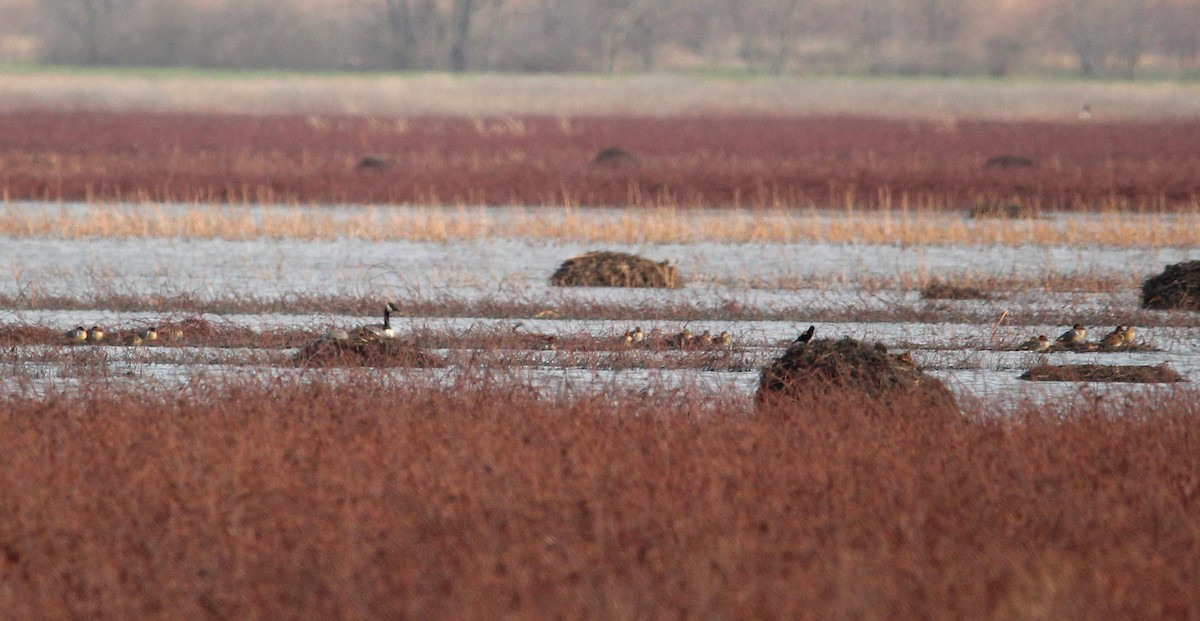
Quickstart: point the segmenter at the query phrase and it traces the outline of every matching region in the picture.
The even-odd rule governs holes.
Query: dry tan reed
[[[0,235],[12,238],[88,239],[93,238],[169,238],[237,240],[276,239],[446,242],[479,239],[549,240],[597,243],[856,243],[916,245],[1097,246],[1124,248],[1193,247],[1200,239],[1200,209],[1166,214],[1136,214],[1116,212],[1066,214],[1053,218],[1010,220],[975,220],[931,210],[893,210],[862,212],[849,207],[837,210],[755,209],[700,210],[665,207],[632,207],[616,209],[590,209],[573,207],[453,208],[398,207],[340,209],[324,207],[256,208],[196,204],[185,207],[96,203],[75,209],[34,208],[18,205],[0,206]]]

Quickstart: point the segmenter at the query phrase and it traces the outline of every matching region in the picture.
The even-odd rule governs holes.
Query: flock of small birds
[[[708,329],[697,335],[693,334],[690,329],[685,328],[680,332],[665,336],[659,335],[656,330],[648,334],[640,326],[625,332],[620,338],[620,342],[628,346],[640,346],[658,343],[670,348],[683,349],[700,349],[729,347],[734,342],[728,331],[723,331],[714,336]]]
[[[1099,350],[1110,351],[1129,346],[1136,339],[1136,332],[1133,326],[1120,325],[1097,342],[1086,342],[1087,330],[1083,325],[1077,323],[1073,327],[1062,334],[1052,344],[1046,335],[1039,335],[1024,342],[1020,345],[1020,349],[1038,352],[1048,352],[1057,349],[1093,351]]]
[[[1097,342],[1086,342],[1087,330],[1082,324],[1075,324],[1052,343],[1045,334],[1039,335],[1020,344],[1018,349],[1037,352],[1048,352],[1058,350],[1081,351],[1112,351],[1131,345],[1136,337],[1135,327],[1120,325]],[[730,347],[734,339],[727,330],[714,335],[707,329],[697,336],[686,327],[680,332],[663,336],[657,329],[646,334],[640,325],[621,334],[619,341],[626,346],[650,346],[657,345],[675,349],[705,349]],[[395,333],[390,323],[391,313],[400,309],[389,301],[384,307],[382,323],[363,326],[348,331],[340,328],[330,328],[319,338],[317,342],[361,343],[395,338]],[[106,343],[106,333],[99,325],[93,325],[90,329],[79,326],[63,333],[70,345]],[[161,336],[156,325],[147,328],[119,334],[108,342],[135,346],[153,343]],[[815,326],[811,326],[793,341],[793,345],[808,342],[814,336]],[[552,335],[544,337],[543,349],[557,350],[558,338]],[[182,340],[182,330],[176,326],[166,336],[175,341]]]
[[[115,337],[107,334],[104,329],[97,325],[93,325],[90,329],[79,326],[63,333],[68,343],[72,345],[87,344],[112,344],[137,346],[158,341],[160,334],[156,325],[128,332],[118,333]],[[181,329],[174,328],[166,336],[173,340],[180,340],[184,337]]]

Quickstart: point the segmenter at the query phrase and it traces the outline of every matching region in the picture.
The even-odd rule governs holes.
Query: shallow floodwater
[[[913,275],[963,274],[1036,279],[1046,275],[1155,274],[1165,265],[1193,258],[1188,248],[1137,250],[1092,246],[943,245],[918,247],[889,244],[789,244],[700,242],[683,244],[607,244],[488,238],[451,242],[266,239],[235,241],[203,239],[33,239],[0,237],[0,295],[21,301],[50,296],[98,300],[110,294],[275,299],[290,295],[332,296],[349,295],[390,299],[543,301],[549,306],[573,301],[619,303],[634,307],[685,302],[763,309],[795,318],[791,321],[715,321],[500,319],[485,317],[394,317],[399,331],[423,330],[520,329],[551,334],[611,336],[638,324],[667,333],[681,329],[728,331],[759,360],[768,361],[818,313],[841,309],[878,314],[907,309],[914,316],[931,304],[912,290],[864,288],[860,282],[911,282]],[[1169,364],[1190,380],[1200,380],[1200,320],[1185,313],[1162,315],[1167,327],[1141,327],[1139,338],[1162,351],[1106,354],[1064,354],[1041,357],[1026,352],[992,352],[998,342],[1013,343],[1038,333],[1057,335],[1065,326],[960,321],[955,323],[823,322],[818,336],[878,340],[897,350],[912,351],[918,362],[946,380],[953,390],[991,400],[1030,396],[1057,399],[1084,389],[1123,392],[1171,388],[1022,382],[1015,377],[1043,357],[1055,362],[1121,364]],[[682,290],[564,289],[548,286],[549,276],[563,259],[601,247],[673,262],[690,281]],[[752,393],[757,373],[654,369],[621,371],[558,368],[551,364],[526,368],[528,380],[547,386],[687,387],[724,393]],[[1000,300],[938,301],[969,316],[997,317],[1022,308],[1065,318],[1078,313],[1138,313],[1138,290],[1099,292],[1017,292]],[[70,311],[0,308],[0,323],[41,325],[64,329],[76,325],[136,326],[193,314],[121,312],[103,308]],[[155,360],[138,360],[135,350],[111,348],[122,377],[153,379],[159,385],[247,372],[247,366],[163,361],[167,348],[156,348]],[[203,315],[206,320],[257,329],[311,329],[315,334],[330,326],[351,327],[365,323],[362,317],[304,314]],[[45,385],[71,385],[75,381],[49,364],[31,374]],[[795,281],[802,284],[776,290],[762,283]],[[504,208],[489,208],[488,218],[505,218]],[[295,369],[275,368],[264,372],[290,375]],[[52,207],[25,204],[7,208],[47,209]],[[1106,332],[1112,326],[1095,326],[1092,334]],[[604,209],[587,217],[607,218]]]

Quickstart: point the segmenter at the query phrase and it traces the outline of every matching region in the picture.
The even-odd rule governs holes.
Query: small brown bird
[[[793,342],[793,344],[801,343],[805,343],[811,340],[815,332],[815,325],[810,325],[810,327],[803,333],[796,338]]]
[[[137,336],[143,341],[156,341],[158,337],[157,326],[152,326],[148,328],[137,333]]]
[[[69,342],[73,344],[81,343],[86,341],[88,336],[87,330],[81,326],[75,328],[64,333]]]
[[[1124,343],[1125,326],[1118,325],[1115,329],[1104,337],[1103,338],[1100,343],[1101,348],[1108,350],[1114,349],[1123,345]]]
[[[632,333],[632,341],[636,344],[644,342],[645,338],[645,334],[640,326],[636,326]]]
[[[1050,348],[1050,341],[1046,335],[1038,335],[1040,336],[1027,340],[1020,345],[1020,349],[1038,352],[1044,352]]]
[[[1131,344],[1136,337],[1136,332],[1133,326],[1130,325],[1125,328],[1123,335],[1123,343],[1127,345]]]
[[[667,343],[668,347],[684,348],[691,344],[694,337],[689,329],[684,328],[681,332],[668,338]]]
[[[700,336],[696,337],[696,342],[702,347],[707,347],[713,345],[713,337],[709,330],[704,330]]]
[[[732,344],[732,338],[728,331],[722,331],[720,334],[713,338],[713,345],[720,347],[726,347]]]
[[[87,332],[87,340],[94,343],[103,340],[105,334],[102,328],[94,324]]]
[[[1076,323],[1071,329],[1059,336],[1056,342],[1061,342],[1069,344],[1075,344],[1082,343],[1086,336],[1086,328],[1080,324]]]

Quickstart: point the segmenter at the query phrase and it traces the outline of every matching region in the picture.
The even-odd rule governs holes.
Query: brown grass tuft
[[[445,366],[446,362],[436,355],[426,351],[404,339],[384,338],[364,338],[353,335],[349,340],[337,340],[323,337],[313,341],[298,351],[293,357],[293,362],[300,366],[325,366],[404,367],[428,368]]]
[[[1089,364],[1067,365],[1037,365],[1021,375],[1019,379],[1033,381],[1105,382],[1142,383],[1173,383],[1187,381],[1177,372],[1164,363],[1160,365],[1105,365]]]
[[[938,299],[961,300],[975,299],[982,300],[992,299],[993,295],[979,288],[967,285],[949,283],[935,278],[920,290],[921,299]]]

